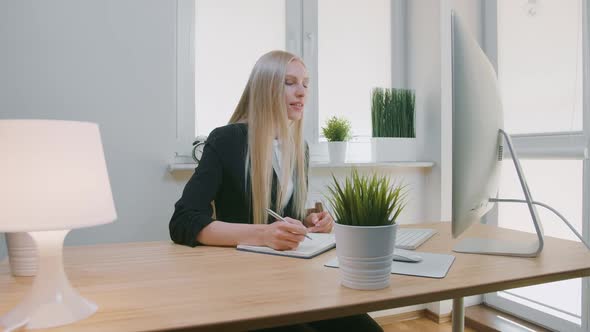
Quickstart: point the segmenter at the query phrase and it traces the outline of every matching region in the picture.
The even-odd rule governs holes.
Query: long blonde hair
[[[294,60],[304,64],[300,58],[290,53],[282,51],[272,51],[261,56],[254,66],[242,95],[229,123],[248,122],[248,148],[245,173],[250,175],[253,224],[266,224],[268,215],[265,209],[270,207],[272,184],[272,141],[276,134],[281,146],[281,172],[278,183],[275,205],[278,213],[283,214],[282,208],[285,201],[289,180],[293,177],[293,210],[300,221],[304,216],[305,205],[307,193],[307,181],[305,173],[305,147],[303,137],[303,118],[289,124],[284,94],[285,90],[284,85],[287,65]]]

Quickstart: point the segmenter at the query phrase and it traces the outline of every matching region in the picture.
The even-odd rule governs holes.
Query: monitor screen
[[[502,137],[499,133],[503,126],[503,110],[495,70],[465,24],[457,14],[453,14],[451,19],[452,57],[452,183],[452,229],[453,237],[459,236],[473,223],[477,222],[495,205],[488,199],[497,197],[502,155]]]

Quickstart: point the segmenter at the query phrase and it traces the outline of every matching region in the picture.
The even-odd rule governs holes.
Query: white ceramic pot
[[[35,276],[38,268],[38,254],[35,242],[29,234],[25,232],[17,232],[13,233],[5,233],[8,252],[8,255],[11,271],[14,276]]]
[[[416,138],[373,137],[371,141],[372,153],[372,160],[376,162],[403,161],[417,161],[417,143]]]
[[[346,158],[346,154],[348,142],[328,142],[328,146],[330,161],[332,163],[344,163],[344,162]]]
[[[385,288],[390,285],[392,260],[397,229],[397,225],[377,226],[349,226],[336,223],[335,226],[336,248],[342,285],[349,288],[364,290],[372,290]]]

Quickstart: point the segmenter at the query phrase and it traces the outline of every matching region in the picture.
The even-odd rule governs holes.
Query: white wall
[[[168,222],[185,180],[176,181],[164,170],[172,156],[176,131],[175,106],[176,100],[175,55],[176,1],[156,0],[68,0],[30,1],[0,1],[0,118],[38,118],[79,120],[97,122],[100,127],[118,218],[113,224],[72,231],[68,237],[66,244],[89,244],[94,243],[168,239]],[[43,167],[43,161],[39,159],[39,167]],[[0,257],[5,249],[2,243]]]
[[[408,87],[416,90],[416,126],[417,137],[425,137],[418,142],[425,144],[419,148],[424,153],[419,159],[434,161],[435,165],[431,172],[426,176],[427,189],[422,202],[425,213],[425,220],[438,221],[445,219],[441,213],[441,156],[440,151],[441,147],[440,86],[440,30],[439,18],[440,4],[438,0],[424,0],[422,1],[407,1],[407,53],[407,77]]]
[[[359,174],[369,174],[376,171],[380,174],[387,174],[392,180],[407,185],[408,193],[408,198],[407,205],[399,216],[397,220],[400,224],[414,224],[426,221],[423,206],[423,198],[426,192],[425,175],[431,172],[429,168],[395,168],[373,167],[359,169]],[[350,175],[351,168],[334,168],[336,169],[320,168],[315,169],[311,168],[310,175],[308,205],[312,207],[314,201],[322,201],[328,209],[331,209],[325,198],[327,191],[327,185],[333,184],[332,174],[338,178]]]

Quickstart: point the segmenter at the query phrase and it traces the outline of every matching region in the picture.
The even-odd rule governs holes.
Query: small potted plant
[[[374,161],[413,161],[417,160],[417,147],[415,129],[415,95],[414,90],[390,88],[392,89],[376,88],[372,90],[371,116],[372,114],[372,134],[373,138],[372,151]]]
[[[345,161],[347,146],[347,142],[350,138],[351,125],[349,121],[343,117],[339,117],[333,116],[327,120],[325,127],[322,127],[322,131],[328,142],[328,147],[331,163],[342,163]]]
[[[397,229],[396,220],[406,205],[407,190],[405,185],[393,182],[385,175],[360,175],[357,170],[353,169],[352,173],[340,183],[333,174],[333,183],[328,186],[327,199],[332,207],[336,222],[335,226],[336,248],[342,285],[350,288],[367,290],[384,288],[389,286],[392,261]]]

